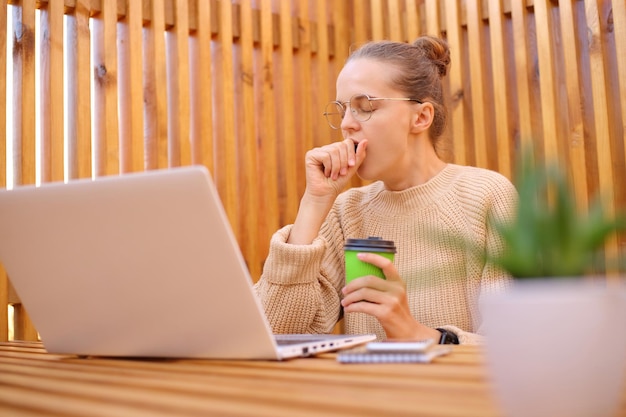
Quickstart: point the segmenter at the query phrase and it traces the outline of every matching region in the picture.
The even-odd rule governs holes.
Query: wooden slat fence
[[[569,169],[579,203],[584,209],[599,191],[607,197],[609,213],[623,211],[626,205],[626,146],[626,3],[622,0],[253,0],[0,0],[0,133],[0,188],[195,164],[206,165],[212,173],[253,278],[259,278],[272,231],[294,219],[305,184],[303,162],[305,150],[339,139],[339,132],[330,131],[321,115],[325,103],[334,98],[334,81],[351,48],[373,38],[409,41],[424,33],[446,37],[451,47],[452,63],[446,85],[449,108],[448,136],[439,151],[447,161],[490,168],[512,177],[514,158],[523,142],[532,142],[539,159],[558,159]],[[10,302],[6,272],[0,268],[0,306]],[[608,247],[613,255],[625,247],[625,238],[617,237]],[[7,327],[0,323],[0,339],[6,339]],[[6,309],[0,308],[0,322],[6,324]],[[23,338],[37,337],[32,327]]]

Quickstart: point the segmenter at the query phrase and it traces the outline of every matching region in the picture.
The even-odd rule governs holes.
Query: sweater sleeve
[[[501,180],[492,189],[487,199],[489,207],[485,224],[485,244],[484,249],[487,253],[487,259],[504,250],[504,242],[493,226],[494,222],[504,222],[513,218],[518,195],[514,185],[503,177],[495,176]],[[468,332],[451,325],[441,327],[447,330],[457,334],[460,344],[479,344],[484,342],[482,317],[480,309],[480,298],[486,294],[502,291],[511,281],[511,276],[489,262],[485,262],[480,279],[479,292],[471,308],[474,332]]]
[[[310,245],[293,245],[286,242],[293,225],[288,225],[277,231],[271,239],[269,253],[260,279],[254,286],[274,333],[330,333],[341,315],[340,296],[337,289],[330,281],[322,266],[326,250],[326,241],[321,237],[316,238]]]

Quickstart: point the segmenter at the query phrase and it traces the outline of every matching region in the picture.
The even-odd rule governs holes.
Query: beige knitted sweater
[[[394,241],[397,248],[394,264],[406,283],[408,300],[414,318],[432,328],[443,327],[457,334],[461,343],[477,343],[481,341],[481,319],[478,307],[480,294],[501,289],[508,279],[503,273],[484,263],[482,257],[474,256],[459,248],[458,241],[468,241],[487,252],[502,251],[502,243],[488,223],[489,216],[499,220],[511,218],[518,194],[510,181],[496,172],[478,168],[448,164],[440,173],[425,184],[397,192],[387,191],[381,182],[347,190],[338,197],[317,238],[309,245],[286,244],[292,225],[285,226],[274,234],[262,275],[255,288],[275,333],[328,333],[343,316],[340,302],[345,273],[343,245],[347,238],[365,238],[375,236]],[[346,333],[376,333],[381,340],[385,337],[383,328],[374,317],[359,312],[345,315],[344,328]]]

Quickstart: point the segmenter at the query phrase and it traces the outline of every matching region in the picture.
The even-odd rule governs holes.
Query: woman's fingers
[[[344,299],[348,303],[363,300],[376,303],[381,303],[390,298],[387,297],[392,297],[396,298],[401,296],[405,293],[404,286],[399,283],[387,281],[375,276],[366,276],[352,280],[343,290]]]
[[[325,176],[334,180],[349,173],[349,169],[355,165],[356,161],[355,157],[354,144],[352,140],[347,139],[341,142],[334,143],[312,150],[310,154],[311,158],[317,161],[322,168]]]
[[[350,138],[343,141],[312,149],[307,152],[305,160],[306,172],[307,192],[316,196],[322,196],[331,194],[335,196],[344,190],[350,179],[356,172],[358,167],[365,157],[365,150],[366,140],[362,140],[358,157],[355,153],[355,147],[354,143]]]

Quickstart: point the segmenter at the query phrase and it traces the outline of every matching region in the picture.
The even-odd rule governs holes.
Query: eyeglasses
[[[373,101],[387,100],[400,101],[412,101],[421,104],[424,102],[414,98],[387,98],[371,97],[366,94],[359,94],[352,96],[348,102],[333,101],[327,104],[325,110],[324,115],[328,123],[332,129],[340,129],[342,121],[346,114],[347,106],[349,106],[353,117],[360,122],[364,122],[370,119],[374,110],[372,106]]]

